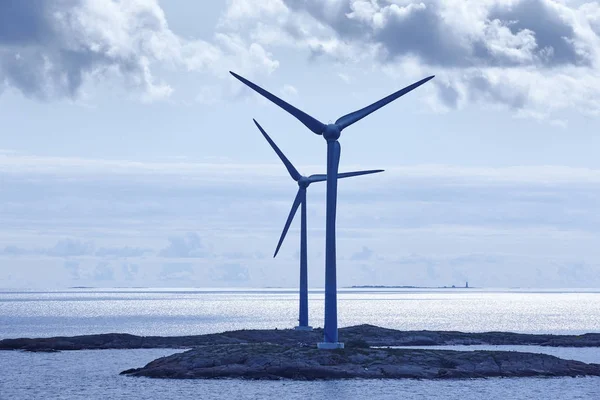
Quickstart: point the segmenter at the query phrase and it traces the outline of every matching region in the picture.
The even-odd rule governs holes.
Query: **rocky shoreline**
[[[140,336],[115,333],[66,337],[6,339],[0,341],[0,350],[51,351],[103,349],[182,348],[188,349],[193,347],[226,344],[269,343],[283,345],[293,345],[304,344],[312,346],[321,341],[323,335],[322,328],[311,331],[275,330],[242,330],[202,335],[165,337],[157,336]],[[467,333],[454,331],[401,331],[369,325],[360,325],[342,328],[339,331],[340,340],[344,342],[362,341],[371,346],[488,345],[533,345],[559,347],[600,347],[600,333],[590,333],[579,335],[522,334],[506,332]]]
[[[600,365],[560,359],[551,355],[501,351],[464,351],[370,348],[349,348],[330,351],[319,350],[312,346],[289,346],[263,343],[259,344],[245,344],[204,346],[155,360],[141,368],[122,371],[122,375],[175,379],[209,379],[228,378],[266,380],[282,379],[303,380],[323,380],[356,378],[365,379],[456,379],[502,377],[517,377],[600,376]]]
[[[5,339],[0,341],[0,350],[15,350],[39,352],[51,352],[67,350],[170,348],[190,350],[155,360],[143,367],[123,371],[122,375],[178,379],[203,379],[226,378],[257,379],[292,379],[303,380],[352,378],[375,379],[387,378],[448,379],[495,377],[555,376],[600,376],[600,365],[562,359],[549,355],[507,351],[466,351],[381,348],[389,346],[478,345],[531,345],[561,347],[600,347],[600,333],[591,333],[580,335],[546,335],[499,332],[471,333],[440,331],[401,331],[368,325],[360,325],[339,329],[340,340],[346,343],[346,348],[331,351],[317,350],[316,345],[322,338],[323,333],[320,328],[309,332],[290,330],[242,330],[213,334],[175,337],[139,336],[124,334],[103,334],[68,337]]]

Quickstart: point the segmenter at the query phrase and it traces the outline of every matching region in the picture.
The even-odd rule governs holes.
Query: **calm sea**
[[[154,359],[178,350],[111,350],[47,353],[0,352],[0,399],[160,399],[209,399],[213,398],[256,399],[277,397],[283,399],[327,399],[336,398],[359,399],[420,399],[424,398],[477,399],[589,399],[600,399],[600,378],[496,379],[457,381],[396,381],[258,382],[230,380],[214,381],[174,381],[124,377],[117,374],[124,369],[141,366]],[[297,313],[297,294],[294,290],[118,289],[72,289],[60,291],[0,291],[0,338],[31,337],[117,332],[145,335],[171,335],[198,334],[245,328],[287,328],[295,326]],[[451,289],[429,290],[347,290],[339,291],[339,326],[367,323],[399,329],[482,331],[498,330],[532,333],[571,333],[600,332],[600,291],[559,290],[555,291]],[[529,351],[545,352],[565,358],[600,363],[600,351],[596,349],[549,349],[533,347]],[[312,326],[323,326],[323,293],[316,291],[310,293],[310,316]],[[523,351],[523,346],[501,348]]]

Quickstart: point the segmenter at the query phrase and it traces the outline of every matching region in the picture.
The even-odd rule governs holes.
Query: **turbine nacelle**
[[[328,142],[337,140],[340,136],[341,134],[341,129],[335,124],[329,124],[327,125],[326,125],[324,130],[322,134],[323,136]]]
[[[310,185],[311,181],[308,177],[302,176],[297,180],[298,185],[301,189],[305,189]]]

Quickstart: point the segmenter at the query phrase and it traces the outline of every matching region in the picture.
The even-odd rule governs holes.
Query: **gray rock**
[[[61,350],[104,349],[167,348],[187,348],[210,345],[250,343],[272,343],[281,345],[314,347],[316,343],[322,340],[323,333],[321,329],[316,329],[311,332],[291,330],[244,330],[204,335],[171,337],[149,336],[144,337],[126,334],[106,334],[65,337],[41,338],[30,339],[26,338],[0,340],[0,350],[15,350],[38,351]],[[361,325],[339,329],[340,340],[349,343],[365,343],[371,346],[471,345],[476,344],[503,345],[534,345],[564,347],[600,347],[600,333],[590,333],[583,335],[551,335],[521,334],[506,332],[469,333],[445,331],[401,331],[368,325]]]
[[[142,368],[123,371],[124,375],[158,378],[183,379],[239,378],[244,379],[280,379],[313,380],[353,378],[377,379],[384,378],[453,379],[497,377],[546,376],[600,376],[600,365],[560,359],[550,355],[500,351],[454,351],[398,349],[344,349],[332,351],[321,351],[314,348],[295,346],[267,344],[246,345],[217,345],[198,348],[153,361]]]

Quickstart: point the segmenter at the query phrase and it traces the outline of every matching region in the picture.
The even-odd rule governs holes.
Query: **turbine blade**
[[[309,182],[312,183],[326,181],[327,179],[327,175],[325,174],[313,174],[308,177]]]
[[[363,175],[378,173],[385,171],[383,170],[366,170],[364,171],[359,171],[340,173],[338,175],[338,179],[346,178],[351,177]]]
[[[279,157],[287,169],[291,177],[297,182],[301,177],[301,175],[283,153],[255,119],[252,119],[265,138]]]
[[[340,179],[357,176],[377,173],[385,171],[383,170],[368,170],[364,171],[360,171],[340,173],[336,176]],[[309,176],[308,179],[310,183],[320,182],[328,180],[326,174],[315,174]]]
[[[298,208],[301,203],[301,194],[302,188],[299,188],[288,217],[283,230],[273,257],[276,257],[286,235],[288,231],[292,221]]]
[[[339,127],[340,131],[351,125],[386,105],[420,86],[435,77],[434,76],[430,76],[404,88],[372,104],[364,108],[346,115],[338,119],[335,124]]]
[[[257,92],[283,109],[295,117],[309,129],[316,134],[321,134],[325,128],[325,124],[321,123],[321,122],[300,110],[274,95],[263,89],[257,85],[238,75],[231,71],[230,74]]]

